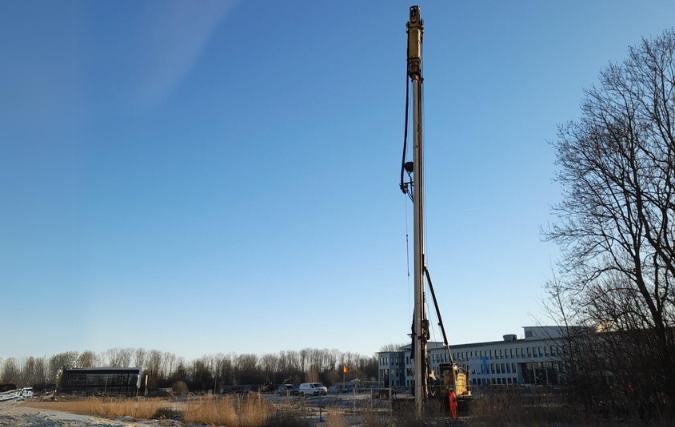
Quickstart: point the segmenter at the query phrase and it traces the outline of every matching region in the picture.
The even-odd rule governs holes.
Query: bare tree
[[[544,233],[561,246],[563,256],[560,266],[560,278],[550,290],[574,322],[605,333],[574,341],[579,351],[593,349],[600,359],[588,361],[598,371],[604,369],[611,374],[612,381],[622,380],[620,387],[608,387],[606,391],[622,389],[613,396],[640,394],[641,406],[654,407],[662,413],[669,413],[675,405],[675,295],[672,283],[675,276],[675,64],[675,33],[672,29],[653,39],[644,39],[640,45],[630,49],[628,58],[622,64],[612,64],[600,74],[600,85],[586,90],[580,120],[560,126],[556,146],[558,171],[557,180],[563,187],[563,201],[553,209],[559,221]],[[621,353],[630,352],[629,358],[608,355],[622,345]],[[640,374],[650,381],[639,381]],[[637,368],[633,374],[624,370]],[[577,366],[584,361],[576,358]]]
[[[69,352],[65,352],[52,355],[49,359],[48,366],[48,382],[52,383],[56,382],[57,374],[64,369],[72,368],[76,366],[78,355],[78,351],[71,351]]]
[[[162,353],[156,350],[151,350],[148,352],[147,363],[147,369],[152,376],[156,378],[160,376],[160,371],[162,363]]]
[[[36,375],[35,357],[30,356],[24,360],[22,364],[21,371],[21,382],[22,386],[30,386],[36,383]]]
[[[380,352],[395,351],[397,351],[402,347],[410,343],[400,344],[391,343],[389,344],[384,345],[380,348]]]
[[[162,375],[165,377],[170,377],[174,372],[174,370],[177,366],[177,358],[175,354],[166,351],[163,355]],[[181,363],[185,364],[184,361]]]
[[[119,354],[120,364],[121,367],[127,367],[131,366],[132,356],[133,358],[134,353],[134,349],[132,348],[125,348],[119,350]]]
[[[4,360],[0,374],[3,383],[9,384],[13,384],[17,385],[21,383],[20,367],[15,357],[11,357]]]
[[[147,352],[145,349],[141,348],[137,348],[134,353],[134,366],[136,367],[143,368],[145,365],[145,361],[147,356]]]
[[[122,359],[123,357],[121,348],[111,348],[104,353],[107,360],[108,366],[113,367],[122,367]]]
[[[47,381],[46,355],[45,357],[37,358],[35,360],[35,384],[43,384]]]
[[[82,352],[78,358],[76,363],[78,368],[90,368],[95,366],[96,360],[96,354],[92,351],[87,350],[87,351]]]
[[[273,354],[264,354],[259,360],[260,366],[266,381],[275,382],[275,374],[278,369],[278,363],[279,357]]]

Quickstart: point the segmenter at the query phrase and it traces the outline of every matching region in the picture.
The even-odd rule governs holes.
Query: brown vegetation
[[[557,395],[533,393],[524,393],[511,389],[495,389],[488,391],[473,401],[471,407],[471,421],[477,424],[496,427],[505,426],[514,426],[571,425],[577,426],[586,425],[575,418],[580,415],[564,402],[561,395]]]
[[[179,402],[162,399],[108,398],[92,398],[76,401],[46,402],[29,402],[25,405],[39,409],[66,412],[83,415],[92,415],[108,418],[112,418],[129,416],[138,419],[180,418],[187,424],[193,424],[230,427],[246,427],[283,426],[290,427],[307,425],[304,415],[292,410],[281,411],[273,405],[262,399],[257,395],[242,396],[205,397],[200,399]]]
[[[260,427],[270,425],[270,422],[275,415],[275,411],[272,405],[257,397],[237,397],[228,396],[220,398],[209,398],[188,402],[182,416],[183,421],[189,423],[213,425],[232,427]]]
[[[161,401],[150,399],[142,399],[138,400],[134,399],[114,398],[91,398],[86,401],[88,413],[100,416],[107,418],[111,418],[125,416],[130,416],[139,419],[153,419],[160,417],[160,411],[163,406]]]
[[[154,399],[143,399],[105,398],[90,398],[85,400],[53,402],[29,402],[25,405],[39,409],[57,411],[83,415],[94,415],[109,418],[127,416],[131,416],[138,419],[151,419],[159,417],[163,409],[167,406],[167,402]]]

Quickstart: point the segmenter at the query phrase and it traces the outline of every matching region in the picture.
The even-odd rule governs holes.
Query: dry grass
[[[289,413],[283,414],[276,410],[275,407],[258,396],[254,395],[245,397],[233,396],[228,396],[216,398],[211,398],[188,402],[182,414],[182,420],[187,423],[194,424],[204,424],[212,426],[239,427],[293,426],[306,425],[296,414]]]
[[[346,417],[342,414],[330,414],[325,417],[325,427],[350,427],[350,425],[347,421]]]
[[[38,409],[52,410],[84,415],[95,415],[107,418],[126,416],[131,416],[138,419],[151,419],[160,417],[164,402],[152,399],[139,399],[141,400],[122,398],[89,398],[85,400],[53,402],[33,402],[27,403],[27,405]]]
[[[497,427],[521,426],[570,425],[584,425],[579,419],[579,414],[563,403],[560,396],[524,394],[509,390],[497,390],[483,395],[473,401],[471,405],[470,414],[471,423]]]
[[[194,424],[230,427],[296,427],[308,425],[307,416],[290,407],[283,411],[255,395],[250,396],[231,396],[206,398],[184,402],[173,402],[178,407],[177,411],[171,409],[171,401],[157,399],[93,398],[76,401],[48,402],[33,402],[26,405],[40,409],[60,411],[84,415],[93,415],[109,418],[129,416],[139,419],[173,418],[180,412],[182,420],[187,424]]]
[[[126,416],[130,416],[139,419],[151,419],[159,417],[162,406],[162,402],[150,399],[140,399],[142,400],[119,398],[90,398],[85,401],[89,414],[101,416],[106,418],[110,418]]]

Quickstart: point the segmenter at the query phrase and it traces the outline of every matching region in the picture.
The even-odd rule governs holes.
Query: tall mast
[[[423,21],[420,16],[420,6],[411,6],[410,11],[410,19],[407,25],[408,31],[408,75],[411,80],[413,91],[413,193],[414,215],[414,301],[415,349],[414,355],[415,363],[415,400],[417,415],[421,414],[424,402],[428,395],[428,373],[427,356],[428,322],[426,317],[424,299],[424,263],[423,180],[423,175],[422,100],[422,60],[421,55],[423,28]]]

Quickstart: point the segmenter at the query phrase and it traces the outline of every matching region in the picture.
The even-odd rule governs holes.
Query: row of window
[[[518,385],[518,379],[514,377],[506,377],[504,378],[475,378],[471,379],[471,384],[474,385]],[[412,386],[412,380],[409,379],[405,381],[407,386]],[[398,381],[396,381],[396,385],[398,385]]]
[[[475,375],[476,374],[482,375],[493,374],[505,374],[516,373],[516,363],[492,363],[490,364],[480,365],[478,369],[473,369],[471,373]]]
[[[486,358],[488,360],[518,358],[532,358],[556,356],[566,351],[565,346],[551,345],[549,346],[543,346],[521,347],[502,349],[453,352],[452,356],[455,361],[461,361]],[[403,362],[403,357],[394,356],[396,357],[380,356],[380,365],[395,365]],[[431,362],[444,363],[449,363],[448,353],[431,353]],[[405,356],[405,364],[410,366],[411,362],[410,356]]]
[[[65,378],[64,385],[70,385],[74,386],[79,385],[99,385],[103,386],[110,385],[135,385],[138,380],[138,374],[89,374],[79,373],[75,374],[71,373]]]
[[[518,385],[518,380],[514,377],[508,377],[504,378],[473,378],[471,381],[473,385],[490,385],[488,384],[497,385]]]
[[[485,357],[489,360],[497,359],[520,358],[525,357],[529,358],[534,357],[541,357],[556,356],[565,352],[566,351],[565,346],[552,345],[548,346],[543,346],[521,347],[503,349],[456,352],[451,353],[454,360],[468,360],[474,358],[481,358]]]
[[[401,363],[403,359],[402,357],[395,357],[381,356],[380,359],[380,365],[386,365],[390,364],[395,365]],[[406,360],[408,359],[406,356]]]

